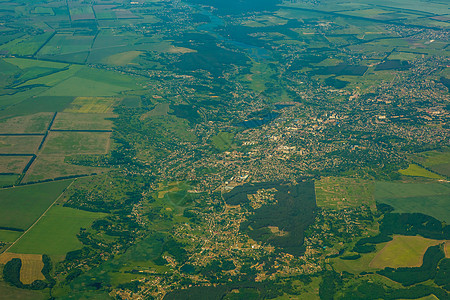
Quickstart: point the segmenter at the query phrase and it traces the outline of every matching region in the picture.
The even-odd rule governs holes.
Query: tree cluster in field
[[[36,280],[29,284],[23,284],[20,279],[20,271],[22,266],[22,262],[20,258],[14,258],[9,261],[5,265],[3,269],[3,276],[4,280],[12,285],[22,289],[41,290],[46,288],[50,288],[54,286],[56,282],[50,273],[53,269],[51,260],[49,256],[44,254],[42,257],[42,260],[44,264],[43,268],[41,271],[44,276],[47,280]]]
[[[431,279],[435,278],[437,272],[437,268],[439,263],[445,256],[441,245],[437,245],[435,246],[429,247],[423,257],[423,262],[422,266],[415,268],[400,268],[394,269],[389,267],[379,271],[377,273],[389,278],[397,282],[401,283],[405,286],[409,286],[415,284]],[[443,269],[441,272],[440,278],[442,278]]]
[[[426,238],[442,240],[446,240],[450,238],[450,226],[430,216],[419,213],[392,213],[393,209],[390,205],[378,203],[377,208],[379,213],[384,214],[382,219],[380,222],[380,232],[378,235],[371,237],[363,238],[357,241],[353,249],[354,252],[361,253],[367,253],[374,252],[376,249],[375,244],[383,243],[392,240],[392,235],[397,234],[411,236],[420,235]]]

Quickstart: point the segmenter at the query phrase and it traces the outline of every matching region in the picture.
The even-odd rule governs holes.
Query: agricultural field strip
[[[37,156],[34,154],[0,154],[0,156],[7,157],[20,157],[24,156],[26,157],[30,156],[30,158],[28,162],[22,170],[20,174],[17,175],[25,175],[27,171],[35,160]],[[9,174],[7,175],[13,174],[17,174],[15,173],[11,173],[7,172],[9,173],[0,173],[0,175],[4,175]]]
[[[10,156],[8,157],[13,156],[36,156],[35,154],[31,153],[19,153],[21,154],[17,153],[0,153],[0,156],[8,156],[6,157]]]
[[[0,133],[0,136],[43,136],[46,134],[44,133]]]
[[[294,7],[281,5],[279,7],[283,9],[299,10],[302,11],[319,13],[333,16],[338,17],[353,19],[359,20],[370,21],[377,23],[397,25],[413,28],[428,29],[438,29],[440,30],[442,28],[432,26],[428,26],[415,24],[407,24],[399,22],[396,22],[392,20],[383,20],[352,15],[337,13],[339,12],[320,10],[314,9],[310,9],[298,7]]]
[[[32,57],[35,57],[42,48],[57,34],[57,33],[56,29],[47,39],[32,55]]]
[[[13,246],[24,236],[39,222],[42,218],[51,208],[61,197],[65,192],[67,190],[68,190],[77,179],[76,177],[61,193],[56,199],[43,213],[25,232],[9,246],[3,252],[5,253]]]
[[[86,132],[103,133],[110,133],[114,131],[112,130],[88,130],[90,129],[83,130],[79,130],[73,129],[75,130],[69,129],[52,129],[48,131],[55,132]]]
[[[426,166],[420,162],[414,159],[413,158],[412,162],[422,168],[432,173],[438,174],[439,175],[445,178],[450,179],[450,177],[447,175],[442,173],[435,170],[433,170],[428,166]],[[449,182],[448,180],[447,182]]]
[[[55,112],[51,120],[45,133],[39,135],[43,135],[43,138],[38,148],[37,153],[40,151],[45,141],[52,126],[57,115],[57,112]],[[21,177],[18,183],[19,184],[21,183],[27,172],[35,161],[36,161],[37,155],[35,154],[34,153],[29,162],[22,171]]]
[[[38,79],[42,77],[44,77],[52,75],[61,72],[66,71],[70,68],[66,67],[62,67],[64,68],[59,69],[32,77],[27,79],[23,81],[20,81],[16,83],[11,85],[10,87],[15,88],[22,86],[25,86],[27,82]],[[28,59],[30,58],[23,57],[19,57],[24,59]],[[41,60],[45,60],[43,59],[38,59]],[[50,62],[52,62],[51,60]]]

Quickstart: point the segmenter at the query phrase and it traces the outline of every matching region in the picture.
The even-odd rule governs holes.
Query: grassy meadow
[[[58,114],[52,126],[52,130],[111,130],[113,126],[113,118],[117,115],[111,114],[85,113],[71,113],[63,112]]]
[[[63,112],[72,113],[111,113],[114,106],[120,99],[112,97],[77,97]]]
[[[22,236],[22,232],[18,231],[4,230],[0,230],[0,240],[1,242],[10,243],[14,242],[21,234]]]
[[[32,154],[36,152],[44,136],[0,136],[0,154]]]
[[[430,151],[414,154],[413,159],[424,166],[429,168],[439,174],[449,177],[450,175],[450,149],[447,148],[440,151]]]
[[[382,269],[386,267],[396,268],[401,267],[418,267],[422,265],[423,256],[428,248],[428,247],[436,245],[443,242],[437,240],[427,239],[420,236],[403,236],[395,235],[392,241],[388,242],[376,255],[370,263],[370,267],[375,268]]]
[[[0,295],[5,298],[3,299],[14,300],[43,300],[48,299],[48,294],[47,296],[46,292],[40,291],[28,290],[16,288],[2,281],[0,281]]]
[[[338,272],[349,272],[354,274],[358,274],[365,271],[371,271],[378,270],[370,265],[372,261],[376,256],[378,252],[387,244],[385,242],[380,244],[376,244],[376,251],[371,253],[361,254],[361,257],[355,260],[345,260],[338,258],[332,258],[330,261],[334,269]]]
[[[0,156],[0,173],[11,173],[18,174],[22,173],[23,170],[30,160],[32,158],[29,156]]]
[[[56,154],[60,155],[81,154],[106,154],[109,148],[109,141],[111,133],[107,132],[60,132],[52,131],[48,136],[42,151],[43,154]]]
[[[213,147],[220,151],[225,151],[231,148],[232,146],[233,139],[234,137],[234,133],[226,132],[219,132],[217,135],[211,138],[211,143]]]
[[[47,112],[42,113],[38,113],[25,116],[10,118],[0,119],[0,133],[6,134],[16,133],[14,134],[23,133],[45,133],[46,130],[54,114]]]
[[[0,187],[8,186],[13,184],[18,180],[20,175],[19,175],[13,174],[15,175],[0,175]]]
[[[403,175],[409,176],[422,177],[434,179],[444,179],[443,177],[435,173],[429,171],[415,164],[410,164],[407,169],[403,169],[398,171]]]
[[[50,154],[51,155],[41,154],[35,161],[26,174],[23,179],[23,182],[33,182],[67,176],[82,175],[90,174],[95,173],[99,173],[103,172],[107,170],[106,168],[101,168],[86,166],[75,165],[65,162],[65,156],[57,154],[56,155]]]

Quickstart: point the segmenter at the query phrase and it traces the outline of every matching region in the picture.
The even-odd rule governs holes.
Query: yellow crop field
[[[30,284],[36,280],[45,280],[45,278],[41,271],[44,265],[42,261],[42,256],[37,254],[21,254],[11,253],[3,253],[0,257],[0,264],[5,264],[9,261],[14,258],[19,258],[22,262],[22,266],[20,272],[20,279],[23,284]]]

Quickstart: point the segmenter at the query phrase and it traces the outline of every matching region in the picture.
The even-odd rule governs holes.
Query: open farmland
[[[107,132],[72,132],[74,131],[63,132],[51,131],[48,136],[42,152],[44,154],[56,154],[60,155],[81,154],[107,154],[109,147],[111,133]]]
[[[21,69],[26,70],[30,68],[42,67],[42,68],[63,69],[69,66],[68,65],[67,63],[63,63],[47,61],[37,60],[25,58],[5,58],[4,60],[9,63],[15,65]]]
[[[373,208],[375,204],[373,195],[374,189],[374,183],[371,181],[351,178],[337,177],[325,177],[320,180],[315,182],[317,206],[321,207],[337,209],[342,209],[348,207],[357,207],[362,205],[366,205]]]
[[[57,34],[39,51],[38,56],[41,57],[52,57],[58,60],[60,59],[62,55],[65,55],[67,61],[76,62],[82,63],[87,58],[88,52],[86,52],[90,49],[94,36],[76,36],[69,34]]]
[[[69,6],[70,15],[72,20],[76,21],[77,20],[82,20],[95,19],[95,16],[93,11],[92,6],[84,4],[78,5],[74,3]]]
[[[141,51],[128,51],[120,53],[111,55],[104,60],[105,63],[113,65],[123,66],[133,62],[133,61],[144,52]]]
[[[397,235],[379,251],[377,253],[370,263],[370,267],[374,268],[383,269],[387,267],[395,268],[402,267],[418,267],[422,265],[423,256],[428,248],[429,247],[442,243],[442,241],[427,239],[420,236],[401,236]]]
[[[120,100],[112,97],[77,97],[63,112],[82,113],[111,113],[115,104]]]
[[[450,222],[450,183],[404,183],[382,182],[377,182],[375,186],[375,201],[388,204],[395,208],[395,212],[406,213],[420,212],[432,216],[441,221]]]
[[[29,162],[31,158],[31,156],[0,156],[0,173],[11,173],[18,174],[22,173],[22,172]]]
[[[0,227],[9,228],[14,228],[24,230],[28,228],[57,198],[72,181],[69,180],[47,183],[46,183],[2,189],[0,189],[0,205],[2,208],[0,211]]]
[[[32,154],[36,152],[42,140],[43,136],[0,136],[0,154]]]
[[[52,130],[111,130],[113,126],[113,119],[117,116],[113,114],[82,113],[68,113],[64,112],[62,113],[58,113],[52,126]]]
[[[38,113],[30,115],[5,119],[0,120],[0,134],[8,134],[29,133],[44,133],[48,126],[53,115],[52,113]]]
[[[39,35],[35,35],[33,36],[27,35],[23,37],[19,38],[7,43],[0,46],[0,51],[3,51],[13,55],[19,55],[24,56],[29,55],[33,55],[39,50],[42,45],[44,45],[48,38],[51,37],[51,32],[46,32],[48,33],[43,33]]]
[[[48,90],[41,95],[50,96],[82,96],[86,97],[95,96],[113,96],[118,94],[123,91],[128,90],[128,88],[115,85],[87,79],[79,77],[71,77],[63,82]]]
[[[1,117],[25,116],[25,115],[38,113],[45,112],[51,112],[53,116],[55,111],[61,111],[65,109],[75,98],[69,96],[61,97],[46,96],[44,97],[26,98],[21,102],[11,106],[4,110],[0,112]]]
[[[386,245],[386,243],[376,244],[376,252],[369,253],[360,255],[362,256],[355,260],[346,260],[339,258],[335,258],[331,259],[331,262],[336,271],[341,272],[348,272],[356,274],[366,271],[372,271],[377,270],[369,265],[378,252]]]
[[[0,242],[11,243],[15,241],[21,234],[22,236],[22,232],[20,231],[4,230],[0,229]]]
[[[82,66],[78,65],[66,65],[58,70],[58,72],[52,72],[47,74],[43,74],[34,78],[31,78],[17,87],[21,88],[32,85],[44,85],[48,87],[52,87],[59,84],[74,75],[82,69]]]
[[[8,186],[12,185],[18,181],[20,175],[13,174],[15,175],[0,175],[0,187]]]
[[[6,298],[4,299],[13,300],[43,300],[48,299],[48,295],[47,295],[41,291],[27,290],[17,288],[10,285],[2,281],[0,281],[0,295],[1,295]]]
[[[30,182],[38,182],[43,180],[52,179],[69,176],[81,175],[85,175],[95,173],[100,173],[104,172],[108,170],[107,168],[100,168],[87,166],[83,166],[70,164],[65,162],[65,156],[57,154],[55,155],[50,154],[50,155],[41,154],[35,161],[26,174],[23,179],[23,182],[29,183]]]
[[[88,212],[70,208],[58,206],[54,206],[44,215],[42,219],[9,250],[14,253],[35,254],[46,254],[50,255],[63,256],[69,251],[82,248],[81,242],[77,239],[77,235],[82,227],[86,228],[95,220],[104,217],[106,214]]]

